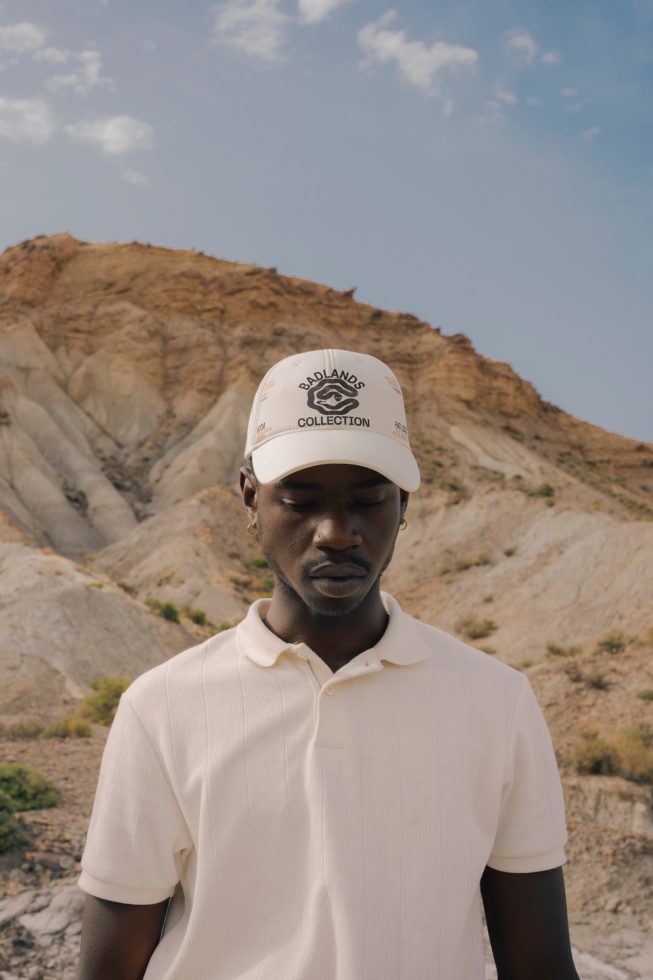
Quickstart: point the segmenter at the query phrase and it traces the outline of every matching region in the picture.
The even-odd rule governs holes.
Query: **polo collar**
[[[371,649],[379,659],[399,665],[408,665],[424,660],[432,654],[421,634],[417,620],[405,613],[397,601],[388,593],[380,592],[382,602],[389,615],[389,621],[384,633],[376,645]],[[267,598],[257,600],[252,603],[245,618],[237,625],[237,640],[241,654],[263,667],[273,666],[283,652],[295,650],[305,645],[288,643],[272,632],[262,621],[272,601]]]

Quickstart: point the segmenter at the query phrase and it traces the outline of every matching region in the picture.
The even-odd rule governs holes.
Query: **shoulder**
[[[138,713],[143,717],[147,715],[152,705],[173,701],[178,703],[186,697],[192,697],[192,693],[201,682],[208,663],[228,662],[236,655],[236,627],[213,635],[200,643],[187,648],[138,676],[127,689],[127,698]]]
[[[439,628],[411,617],[414,628],[430,652],[430,661],[434,669],[443,674],[463,676],[471,687],[482,689],[486,698],[494,695],[498,698],[514,704],[524,689],[529,683],[527,678],[522,672],[498,659],[493,655],[480,650]]]

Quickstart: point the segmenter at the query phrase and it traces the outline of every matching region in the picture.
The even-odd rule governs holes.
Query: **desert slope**
[[[546,401],[507,365],[478,355],[464,335],[446,336],[410,315],[376,309],[326,286],[278,275],[276,271],[143,244],[86,244],[65,234],[19,244],[0,255],[0,510],[7,516],[0,538],[19,537],[31,548],[19,562],[4,543],[2,565],[13,582],[25,576],[41,581],[43,561],[59,573],[62,556],[79,565],[82,578],[91,568],[130,589],[109,588],[97,598],[110,620],[119,606],[128,619],[140,599],[154,657],[185,643],[189,632],[162,624],[142,605],[147,597],[203,609],[214,625],[237,620],[247,601],[260,592],[265,576],[253,572],[254,544],[246,538],[235,488],[251,398],[260,377],[273,361],[295,350],[331,345],[368,351],[393,364],[404,389],[412,439],[423,473],[423,486],[411,502],[409,531],[401,537],[386,584],[413,612],[454,632],[465,617],[492,621],[490,645],[510,663],[543,658],[546,642],[589,646],[608,629],[645,630],[653,619],[653,447],[579,421]],[[29,654],[65,676],[62,689],[77,690],[90,680],[86,662],[49,659],[48,644],[33,637]],[[121,666],[112,642],[95,636],[107,673]],[[12,631],[17,601],[13,592],[3,598],[0,616]],[[65,590],[53,590],[42,579],[51,603],[76,602]],[[14,686],[8,676],[2,697],[5,709],[13,703]],[[80,602],[78,615],[87,622],[89,613]],[[170,643],[159,644],[161,625]]]
[[[0,709],[4,722],[31,715],[59,716],[83,696],[94,676],[125,673],[132,677],[242,617],[250,601],[272,587],[256,541],[247,535],[237,485],[250,401],[262,374],[274,361],[294,351],[332,346],[366,351],[391,363],[404,389],[411,439],[422,470],[422,487],[410,500],[407,531],[401,534],[384,584],[410,612],[527,671],[550,725],[565,785],[570,834],[567,880],[574,929],[596,950],[614,923],[638,936],[652,922],[653,822],[650,786],[615,777],[577,775],[574,756],[585,730],[608,736],[632,724],[653,725],[653,702],[639,696],[653,685],[653,445],[604,431],[551,405],[507,364],[481,356],[462,334],[447,336],[411,315],[376,309],[326,286],[195,253],[131,243],[89,244],[64,234],[21,243],[0,255]],[[175,603],[181,622],[165,621],[146,600]],[[96,766],[104,733],[95,733],[86,764]],[[46,747],[22,745],[20,755],[36,763]],[[617,649],[595,652],[610,631],[618,633]],[[617,965],[613,947],[604,956]]]

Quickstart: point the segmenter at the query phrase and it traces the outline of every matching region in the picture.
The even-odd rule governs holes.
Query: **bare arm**
[[[506,873],[487,867],[481,879],[481,890],[490,940],[499,980],[579,980],[572,958],[567,916],[565,889],[562,867],[531,873]]]
[[[83,911],[80,952],[77,980],[141,980],[154,950],[158,944],[168,905],[169,899],[151,905],[132,905],[106,900],[87,894]]]

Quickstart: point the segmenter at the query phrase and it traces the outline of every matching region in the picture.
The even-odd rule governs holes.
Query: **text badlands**
[[[364,427],[370,427],[370,420],[366,418],[356,417],[330,415],[328,416],[298,418],[297,423],[298,427],[306,427],[328,425],[344,425]]]

